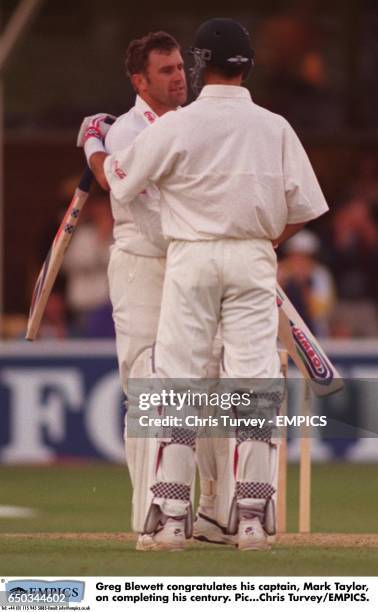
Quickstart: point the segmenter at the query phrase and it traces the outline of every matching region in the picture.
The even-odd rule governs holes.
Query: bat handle
[[[93,180],[93,174],[89,166],[86,166],[86,167],[80,180],[78,187],[81,191],[86,192],[88,193],[90,189],[91,184]]]

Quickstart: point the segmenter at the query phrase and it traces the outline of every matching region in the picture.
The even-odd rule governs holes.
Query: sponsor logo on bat
[[[307,336],[303,330],[295,326],[291,320],[290,324],[293,338],[295,342],[297,351],[307,370],[311,378],[320,384],[329,385],[333,379],[333,372],[326,358],[321,353],[314,344]]]

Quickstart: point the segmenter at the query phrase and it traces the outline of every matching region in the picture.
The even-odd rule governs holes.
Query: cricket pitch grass
[[[378,559],[378,509],[377,465],[335,463],[313,466],[312,485],[312,534],[297,535],[298,515],[298,466],[290,466],[288,477],[288,533],[280,535],[270,551],[258,552],[240,552],[229,546],[210,545],[190,542],[187,549],[182,553],[162,552],[143,553],[135,551],[135,536],[130,531],[130,501],[131,491],[126,468],[93,463],[80,465],[67,463],[50,467],[0,467],[0,573],[5,576],[194,576],[303,576],[307,575],[372,576],[377,575]],[[19,508],[31,510],[28,517],[15,517]],[[7,508],[12,517],[1,518]]]

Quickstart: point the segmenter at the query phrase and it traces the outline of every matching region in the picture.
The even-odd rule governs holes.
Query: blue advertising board
[[[114,341],[84,341],[77,340],[61,342],[43,342],[31,344],[21,341],[0,344],[0,463],[18,463],[22,462],[45,463],[66,458],[84,459],[93,458],[114,462],[124,462],[123,422],[124,418],[124,396],[119,380]],[[346,379],[378,379],[378,342],[349,342],[324,342],[326,351]],[[351,459],[378,460],[378,439],[363,439],[351,453],[350,444],[334,449],[333,456],[349,452]],[[317,440],[313,450],[315,459],[333,458],[330,443]],[[363,398],[353,410],[359,411],[359,424],[363,426]],[[296,459],[296,445],[292,444],[291,458]]]

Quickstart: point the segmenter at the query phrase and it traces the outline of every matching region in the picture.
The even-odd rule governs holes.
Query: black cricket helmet
[[[203,69],[207,66],[222,70],[226,70],[233,66],[240,66],[243,70],[243,79],[246,79],[253,64],[254,51],[251,46],[249,33],[245,27],[235,20],[224,18],[213,18],[203,23],[197,31],[195,38],[194,45],[189,51],[194,56],[194,66],[191,70],[191,75],[193,87],[198,93],[201,85],[201,77]]]

